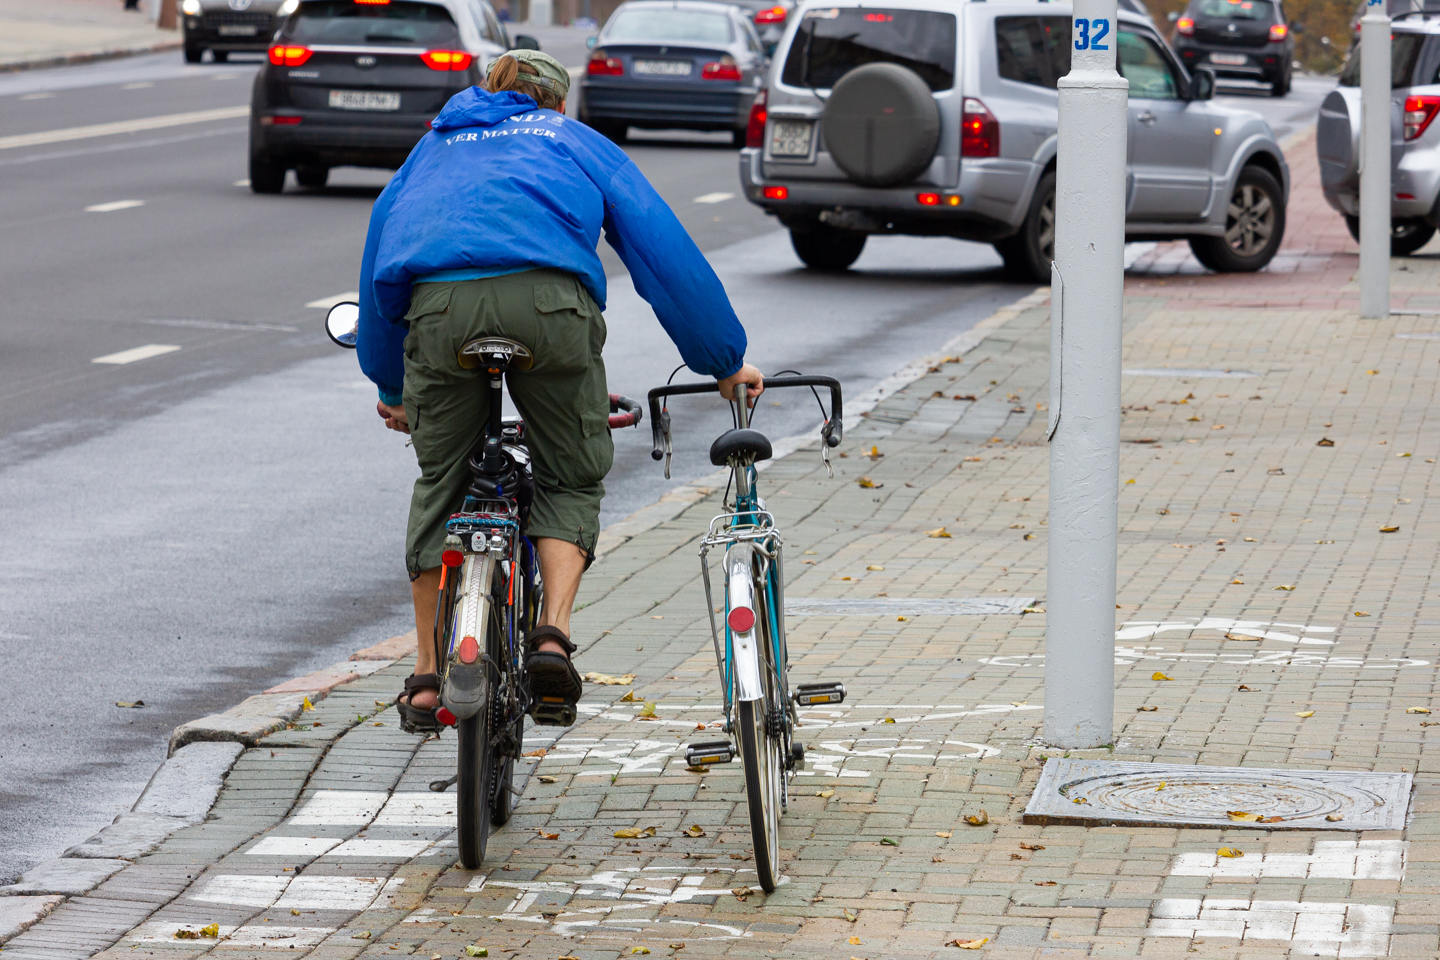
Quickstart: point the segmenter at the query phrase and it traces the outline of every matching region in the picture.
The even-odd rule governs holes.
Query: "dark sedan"
[[[187,63],[200,63],[206,50],[210,50],[215,62],[225,62],[230,52],[264,52],[281,21],[295,10],[299,0],[182,0],[180,5],[183,57]]]
[[[1270,84],[1273,96],[1284,96],[1290,91],[1294,56],[1294,38],[1279,0],[1191,0],[1185,11],[1176,21],[1172,46],[1189,70],[1205,65],[1219,76],[1255,80]]]
[[[252,94],[249,167],[252,192],[280,193],[288,169],[295,169],[301,186],[322,187],[334,165],[398,168],[452,94],[480,82],[490,59],[511,48],[509,36],[485,0],[304,0],[276,33],[265,64],[256,76]],[[517,46],[537,48],[534,38],[518,36]]]
[[[691,0],[630,0],[616,9],[594,44],[581,85],[580,119],[618,142],[624,139],[630,127],[730,131],[735,145],[743,146],[751,106],[769,62],[750,15],[736,6]]]

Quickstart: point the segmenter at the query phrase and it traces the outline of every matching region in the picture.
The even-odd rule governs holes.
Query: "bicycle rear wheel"
[[[782,718],[783,705],[777,703],[777,686],[774,673],[773,650],[764,577],[756,573],[752,582],[752,603],[756,618],[754,637],[758,649],[759,689],[764,692],[761,699],[740,701],[736,703],[741,757],[744,770],[747,802],[757,874],[761,888],[772,893],[779,881],[779,823],[783,808],[784,774],[781,734],[778,724]]]
[[[478,869],[483,861],[492,818],[491,814],[495,758],[491,742],[499,689],[494,659],[482,660],[480,706],[474,716],[457,721],[457,774],[456,791],[457,835],[461,864],[468,869]],[[487,652],[495,646],[497,606],[492,585],[487,585],[488,612],[484,618]]]

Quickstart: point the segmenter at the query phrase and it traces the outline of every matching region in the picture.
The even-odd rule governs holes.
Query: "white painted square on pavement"
[[[271,835],[263,838],[244,853],[248,855],[299,858],[313,858],[321,855],[342,842],[340,838],[277,836]]]
[[[188,895],[188,899],[196,901],[255,907],[269,907],[285,889],[291,878],[286,876],[245,875],[223,874],[210,876],[204,880],[198,889]]]
[[[438,827],[454,828],[456,813],[454,792],[439,793],[427,792],[397,792],[390,798],[374,821],[376,826]]]
[[[369,823],[386,803],[389,794],[383,791],[352,791],[322,790],[315,793],[286,823],[296,825],[364,825]]]
[[[1394,906],[1329,902],[1276,901],[1207,897],[1163,899],[1156,904],[1146,935],[1158,937],[1225,938],[1247,941],[1288,941],[1293,955],[1350,958],[1387,956]]]

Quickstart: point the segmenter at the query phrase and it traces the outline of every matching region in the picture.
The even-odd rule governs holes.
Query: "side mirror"
[[[1171,23],[1177,22],[1180,16],[1180,13],[1176,11],[1171,11],[1167,16],[1167,20]]]
[[[540,43],[534,36],[523,34],[517,34],[514,38],[514,44],[516,49],[536,50],[540,50]]]
[[[326,315],[325,322],[326,333],[333,342],[339,346],[352,349],[356,347],[359,310],[359,304],[349,301],[343,301],[332,306]]]
[[[1213,98],[1216,84],[1216,77],[1213,71],[1204,67],[1197,67],[1191,77],[1190,92],[1190,99],[1197,101],[1209,100]]]
[[[592,50],[597,46],[598,38],[594,36],[586,37],[586,48]]]

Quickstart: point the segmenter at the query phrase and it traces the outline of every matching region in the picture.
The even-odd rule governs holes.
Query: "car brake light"
[[[761,10],[756,13],[753,18],[754,22],[761,25],[767,24],[782,23],[786,21],[788,14],[786,7],[776,6]]]
[[[355,3],[361,5],[388,5],[392,0],[354,0]]]
[[[763,147],[764,136],[768,113],[767,109],[768,93],[767,89],[761,88],[755,97],[749,115],[746,133],[746,147]]]
[[[1195,31],[1195,22],[1193,18],[1187,17],[1181,17],[1176,22],[1176,30],[1180,35],[1187,36],[1192,36]]]
[[[1284,40],[1288,34],[1288,26],[1284,24],[1272,24],[1269,29],[1269,40],[1272,42],[1279,42]]]
[[[938,206],[942,200],[939,193],[923,192],[916,195],[916,199],[919,204],[925,206]]]
[[[419,56],[429,69],[440,71],[462,71],[468,69],[473,59],[470,53],[463,51],[438,49],[426,51]]]
[[[999,155],[1000,131],[998,121],[980,99],[967,97],[963,100],[962,118],[961,157],[994,157]]]
[[[1418,139],[1425,132],[1440,110],[1440,96],[1428,95],[1415,95],[1407,97],[1404,103],[1403,126],[1403,138],[1407,141]]]
[[[878,13],[866,13],[863,18],[867,22],[886,23],[893,22],[894,18],[892,14]]]
[[[624,74],[624,67],[620,60],[610,57],[601,48],[596,48],[591,53],[587,66],[587,74],[591,76],[620,76]]]
[[[733,57],[726,55],[717,62],[710,62],[703,65],[702,70],[702,79],[712,80],[741,81],[741,72]]]
[[[302,121],[302,117],[295,115],[273,115],[259,118],[261,126],[282,126],[299,125]]]
[[[270,63],[277,66],[296,67],[304,64],[312,55],[312,51],[307,46],[277,44],[270,47],[268,53]]]
[[[750,607],[736,606],[729,611],[727,621],[732,631],[736,633],[745,633],[753,629],[756,619],[754,611]]]
[[[763,188],[763,198],[769,200],[786,200],[788,197],[788,188],[785,186],[767,186]]]

